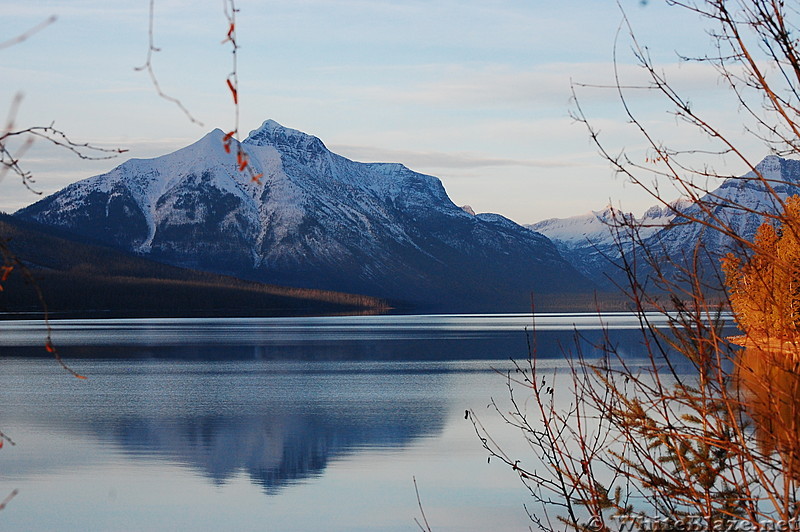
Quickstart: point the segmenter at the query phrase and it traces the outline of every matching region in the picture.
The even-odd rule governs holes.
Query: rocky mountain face
[[[758,179],[756,173],[751,172],[741,177],[727,179],[716,189],[703,196],[697,204],[680,200],[669,207],[652,207],[640,218],[608,208],[604,210],[570,218],[546,220],[528,227],[549,237],[563,255],[575,265],[577,269],[604,288],[620,278],[620,271],[612,265],[620,260],[620,249],[635,252],[644,248],[657,257],[664,257],[679,264],[691,261],[695,249],[703,250],[699,257],[702,271],[715,276],[719,271],[719,261],[722,256],[737,249],[733,238],[717,231],[709,230],[701,223],[690,223],[690,220],[703,220],[714,219],[729,225],[735,234],[749,241],[753,239],[757,228],[764,220],[762,213],[777,214],[781,211],[780,201],[792,195],[800,194],[800,162],[769,155],[755,167],[764,179]],[[637,227],[636,236],[632,238],[629,230],[614,230],[624,220]],[[641,273],[648,273],[645,267]]]
[[[15,213],[17,217],[56,227],[110,246],[173,265],[211,271],[274,284],[360,293],[431,308],[470,310],[521,310],[529,308],[530,291],[542,294],[589,292],[595,287],[563,259],[549,239],[498,215],[474,215],[453,204],[438,179],[412,171],[400,164],[355,162],[330,152],[319,139],[268,120],[241,143],[255,172],[264,174],[259,183],[238,170],[236,156],[223,148],[224,133],[217,129],[190,146],[156,159],[128,161],[108,173],[83,180]]]

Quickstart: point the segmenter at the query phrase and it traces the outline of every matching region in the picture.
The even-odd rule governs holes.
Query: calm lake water
[[[524,530],[531,524],[522,505],[532,503],[514,472],[488,458],[464,413],[472,408],[510,454],[525,459],[525,443],[520,434],[504,425],[487,406],[492,397],[502,403],[508,393],[502,372],[513,368],[509,358],[526,359],[532,318],[528,315],[306,317],[302,318],[228,319],[54,320],[52,338],[71,367],[89,379],[74,379],[43,353],[44,325],[37,321],[0,321],[0,429],[17,443],[0,448],[0,500],[15,490],[19,491],[0,514],[0,528],[12,530],[418,530],[413,520],[420,516],[412,478],[416,478],[427,517],[434,530]],[[597,315],[556,314],[536,317],[536,352],[545,367],[564,367],[563,349],[575,345],[575,329],[587,337],[579,343],[589,356],[603,339]],[[611,341],[632,358],[641,353],[637,320],[625,315],[603,316]]]

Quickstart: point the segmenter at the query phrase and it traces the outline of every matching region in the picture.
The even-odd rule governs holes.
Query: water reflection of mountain
[[[191,468],[218,485],[244,474],[270,494],[289,484],[322,474],[331,461],[346,456],[358,460],[358,454],[366,449],[403,447],[443,431],[455,374],[447,368],[432,369],[416,363],[313,362],[140,360],[136,361],[83,360],[80,371],[89,375],[89,381],[81,382],[68,378],[49,361],[25,361],[4,360],[0,401],[7,406],[2,419],[4,426],[37,426],[76,442],[94,440],[107,451],[120,451],[130,460],[161,460]]]
[[[92,323],[60,322],[55,340],[66,360],[90,380],[68,379],[51,359],[0,358],[0,400],[2,425],[42,426],[59,433],[77,433],[77,441],[98,440],[106,450],[121,450],[133,459],[154,458],[185,465],[217,484],[244,474],[270,494],[289,484],[321,474],[331,461],[347,455],[355,460],[364,448],[405,446],[442,432],[448,409],[463,407],[451,404],[450,393],[461,372],[487,371],[500,360],[525,359],[528,355],[527,317],[394,317],[288,320],[165,320],[131,324],[112,321]],[[644,356],[642,334],[630,317],[612,325],[607,334],[595,327],[579,326],[580,340],[570,324],[581,316],[568,316],[558,323],[538,322],[534,345],[539,358],[559,358],[579,348],[588,360],[603,355],[602,344],[611,344],[625,359]],[[15,324],[0,335],[3,353],[21,354],[20,349],[37,349],[43,354],[41,329]],[[46,467],[58,467],[56,459]]]
[[[312,411],[299,414],[286,410],[253,415],[196,417],[183,419],[129,418],[93,427],[98,436],[111,441],[133,456],[160,456],[195,469],[216,483],[222,484],[242,472],[271,495],[286,485],[322,474],[329,462],[340,457],[357,453],[359,449],[378,447],[399,447],[407,445],[420,438],[438,433],[443,429],[445,404],[428,403],[421,405],[387,405],[358,408],[351,414],[340,411],[344,404],[316,408]]]

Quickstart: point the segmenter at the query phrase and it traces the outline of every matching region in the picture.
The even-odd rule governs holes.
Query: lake
[[[500,463],[490,462],[464,412],[472,408],[510,454],[525,459],[525,441],[486,407],[493,397],[501,403],[508,395],[504,373],[514,368],[510,359],[527,358],[532,316],[506,315],[353,316],[301,318],[53,320],[51,337],[70,367],[88,379],[74,379],[44,352],[45,327],[41,321],[0,321],[0,429],[17,444],[0,448],[0,499],[18,490],[0,514],[1,528],[21,530],[418,530],[413,518],[421,518],[412,478],[416,478],[426,515],[434,530],[521,530],[531,525],[522,504],[532,504],[515,473]],[[586,337],[578,342],[588,356],[599,352],[592,344],[610,340],[633,359],[640,353],[638,321],[623,313],[602,316],[610,338],[604,338],[597,315],[554,314],[537,316],[535,347],[540,366],[557,371],[565,365],[562,351],[575,345],[575,331]]]

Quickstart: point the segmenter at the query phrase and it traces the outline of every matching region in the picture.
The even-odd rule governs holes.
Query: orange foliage
[[[231,148],[230,146],[232,141],[235,134],[235,131],[229,131],[223,138],[223,146],[226,153],[230,153],[231,152]]]
[[[753,254],[744,261],[730,253],[725,257],[722,264],[732,308],[737,322],[749,338],[762,339],[792,339],[800,335],[800,196],[792,196],[786,200],[784,211],[778,218],[779,224],[777,228],[767,221],[758,228],[752,247]]]
[[[226,81],[228,87],[232,95],[234,102],[234,104],[238,104],[238,92],[230,78],[229,77]]]
[[[766,349],[746,348],[740,352],[737,358],[736,382],[743,395],[743,405],[758,429],[755,433],[760,449],[767,454],[777,452],[781,455],[784,471],[794,479],[800,480],[800,398],[800,377],[796,360],[783,351]]]
[[[13,271],[14,267],[9,265],[0,266],[0,283],[6,282],[11,272]],[[0,284],[0,293],[4,290],[3,286]]]

